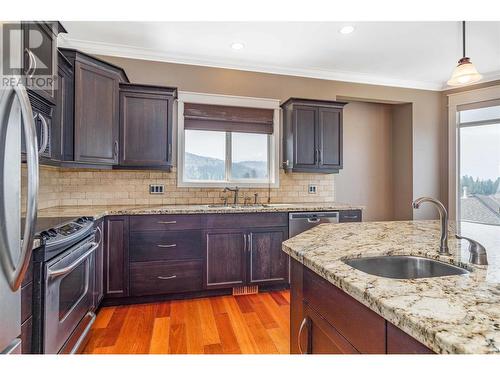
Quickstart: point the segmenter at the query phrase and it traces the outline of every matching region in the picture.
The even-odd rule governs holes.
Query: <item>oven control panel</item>
[[[62,224],[44,231],[40,232],[39,236],[44,242],[46,248],[59,247],[67,246],[72,243],[89,235],[93,228],[94,221],[92,217],[80,217],[73,220],[63,223]]]

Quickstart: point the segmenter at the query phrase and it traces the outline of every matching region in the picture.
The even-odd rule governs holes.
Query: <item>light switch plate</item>
[[[149,187],[149,193],[152,194],[164,194],[164,185],[162,184],[150,184]]]
[[[317,192],[317,186],[313,184],[309,184],[308,187],[308,193],[311,194],[316,194]]]

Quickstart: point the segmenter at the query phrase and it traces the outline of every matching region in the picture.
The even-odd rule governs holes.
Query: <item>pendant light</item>
[[[470,61],[470,57],[466,57],[466,53],[465,46],[466,41],[465,21],[462,21],[463,52],[463,56],[458,62],[458,64],[454,70],[452,76],[447,83],[450,86],[460,86],[470,84],[479,81],[482,77],[478,72],[475,67]]]

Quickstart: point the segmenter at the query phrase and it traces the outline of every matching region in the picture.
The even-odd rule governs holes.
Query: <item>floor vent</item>
[[[259,291],[259,289],[257,285],[252,285],[254,286],[247,286],[237,287],[233,287],[233,291],[232,294],[236,296],[238,295],[242,295],[257,294]]]

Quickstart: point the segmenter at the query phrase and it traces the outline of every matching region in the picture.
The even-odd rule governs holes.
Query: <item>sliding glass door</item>
[[[470,109],[465,106],[459,109],[459,134],[458,145],[459,159],[457,195],[458,211],[458,219],[462,221],[500,226],[500,105],[487,107]]]

